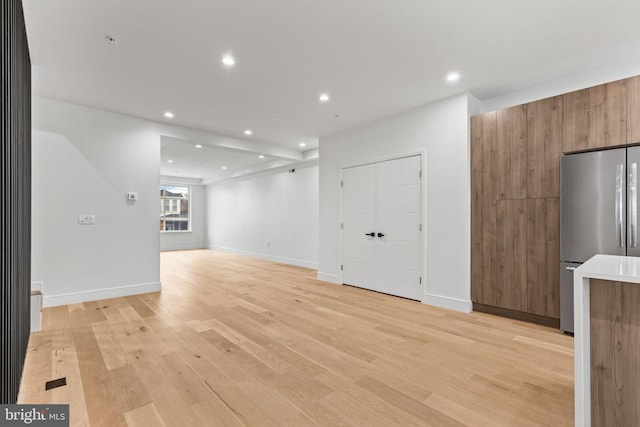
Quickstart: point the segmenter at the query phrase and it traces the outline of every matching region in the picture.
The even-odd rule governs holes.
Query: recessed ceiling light
[[[172,112],[168,111],[164,113],[164,117],[169,118],[173,118],[174,116],[174,114]]]
[[[303,142],[302,142],[298,145],[301,147],[305,147],[307,145]]]
[[[456,72],[451,72],[446,76],[446,80],[451,83],[456,82],[460,79],[460,74]]]
[[[222,63],[227,66],[231,66],[235,65],[235,60],[231,55],[227,54],[228,55],[224,55],[222,59]]]
[[[253,132],[251,131],[253,130],[247,129],[244,131],[245,136],[246,135],[252,135]]]
[[[259,155],[260,160],[261,159],[264,159],[266,157],[263,155]]]
[[[222,166],[222,170],[227,170],[227,167],[226,166]]]
[[[202,148],[202,145],[200,144],[196,144],[195,147],[198,148]]]
[[[319,96],[319,101],[324,102],[328,102],[330,98],[328,94],[324,93]]]
[[[171,160],[167,160],[168,163],[172,163],[175,161]]]

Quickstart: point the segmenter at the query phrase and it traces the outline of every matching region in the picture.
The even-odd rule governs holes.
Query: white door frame
[[[340,255],[340,284],[344,286],[342,264],[343,266],[343,231],[342,227],[343,221],[343,195],[342,186],[344,169],[373,164],[415,156],[420,156],[421,160],[420,194],[421,198],[420,204],[421,210],[420,216],[422,226],[420,244],[421,297],[420,301],[424,304],[427,287],[425,265],[426,267],[426,241],[427,237],[426,210],[426,187],[425,183],[426,171],[426,150],[421,150],[382,157],[355,163],[346,163],[341,166],[338,172],[339,217]]]

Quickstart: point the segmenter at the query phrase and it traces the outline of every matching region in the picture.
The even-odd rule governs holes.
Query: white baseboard
[[[318,280],[332,283],[337,284],[342,284],[341,280],[340,275],[333,274],[321,272],[317,272],[317,278]]]
[[[123,286],[93,290],[84,291],[43,296],[43,307],[51,307],[70,304],[80,303],[98,300],[114,298],[153,292],[157,292],[161,290],[161,282],[154,282],[156,283],[140,284]]]
[[[43,281],[31,282],[31,301],[30,324],[30,332],[36,332],[41,330],[41,319],[42,301],[42,297]]]
[[[207,245],[177,245],[171,246],[173,245],[169,245],[167,246],[162,246],[160,250],[161,252],[168,251],[193,250],[206,249],[207,249]]]
[[[314,269],[318,269],[318,263],[313,261],[303,260],[256,252],[214,245],[210,245],[208,249],[240,255],[276,262],[292,265]]]
[[[449,309],[466,313],[472,312],[472,304],[471,300],[465,300],[454,298],[438,295],[426,293],[425,292],[423,302],[425,304],[436,306],[442,308]]]
[[[36,282],[31,282],[31,291],[32,293],[37,292],[43,292],[43,282],[41,281],[34,281]]]

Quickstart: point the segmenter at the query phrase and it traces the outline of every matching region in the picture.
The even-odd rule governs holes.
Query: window
[[[190,188],[185,186],[160,185],[160,231],[190,231],[190,216],[189,212],[190,204]]]

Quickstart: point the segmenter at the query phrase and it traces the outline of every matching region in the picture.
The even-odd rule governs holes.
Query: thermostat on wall
[[[95,214],[80,214],[78,218],[78,223],[81,225],[95,225]]]
[[[127,192],[127,200],[132,201],[137,201],[138,199],[138,193],[136,192]]]

